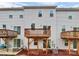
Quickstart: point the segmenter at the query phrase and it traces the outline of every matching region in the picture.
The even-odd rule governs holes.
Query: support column
[[[8,38],[3,38],[3,39],[5,42],[6,48],[7,53],[8,51]]]
[[[77,52],[79,56],[79,40],[77,40]]]
[[[37,49],[39,49],[38,39],[37,42]]]
[[[29,54],[29,37],[28,39],[28,56]]]
[[[68,40],[68,51],[70,56],[71,52],[70,50],[72,49],[70,49],[71,45],[71,40]]]
[[[47,53],[48,43],[48,39],[46,37],[46,55]]]
[[[28,51],[29,49],[29,37],[28,39]]]

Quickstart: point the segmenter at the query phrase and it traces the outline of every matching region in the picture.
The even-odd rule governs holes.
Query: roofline
[[[79,8],[56,8],[56,11],[79,11]]]
[[[53,9],[57,7],[58,6],[23,6],[25,10],[26,9]]]
[[[57,7],[58,6],[21,6],[23,7],[19,7],[7,8],[0,8],[0,11],[11,11],[9,10],[14,11],[18,11],[16,10],[20,11],[26,9],[53,9]]]
[[[13,8],[0,8],[0,11],[11,11],[9,10],[13,11],[17,11],[18,9],[18,11],[23,10],[25,9],[22,7],[15,7]]]
[[[79,8],[56,8],[57,6],[21,6],[23,7],[19,7],[7,8],[0,8],[0,11],[11,11],[9,10],[14,11],[18,11],[16,10],[20,11],[26,9],[55,9],[55,7],[57,12],[58,11],[79,11]]]

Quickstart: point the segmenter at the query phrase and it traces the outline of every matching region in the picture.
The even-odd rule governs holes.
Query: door
[[[14,39],[14,47],[16,48],[20,47],[21,41],[20,39]]]
[[[20,43],[21,43],[20,39],[17,39],[17,47],[20,47]]]
[[[43,40],[43,48],[46,48],[46,40]]]
[[[75,40],[73,40],[73,49],[77,49],[77,41]]]

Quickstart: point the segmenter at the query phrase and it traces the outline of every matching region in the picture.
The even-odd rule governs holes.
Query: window
[[[65,32],[65,28],[62,28],[62,32]]]
[[[74,31],[73,34],[74,37],[77,37],[76,33],[78,33],[75,31],[79,31],[79,27],[74,27],[73,30]]]
[[[75,27],[74,26],[73,31],[79,31],[79,27]]]
[[[31,29],[34,30],[35,30],[35,23],[32,23],[31,25]]]
[[[77,28],[75,27],[74,26],[73,31],[77,31]]]
[[[18,40],[14,39],[14,47],[17,47],[17,41]]]
[[[44,32],[43,30],[43,34],[47,34],[47,26],[44,25],[43,28]]]
[[[14,30],[18,32],[18,34],[21,34],[21,27],[19,26],[14,26]]]
[[[64,39],[64,45],[67,46],[68,46],[68,40],[66,39]]]
[[[9,15],[10,20],[12,17],[13,19],[13,15]]]
[[[65,25],[63,25],[62,30],[63,33],[66,29],[65,30]]]
[[[23,17],[23,15],[18,16],[22,19]]]
[[[34,45],[37,45],[37,40],[34,40]]]
[[[68,16],[69,19],[72,19],[72,16]]]
[[[53,11],[50,11],[50,17],[53,17]]]
[[[3,25],[3,29],[6,29],[6,25],[4,23]]]
[[[42,17],[42,11],[40,11],[38,15],[38,17]]]
[[[21,40],[19,39],[14,39],[14,47],[20,47]]]

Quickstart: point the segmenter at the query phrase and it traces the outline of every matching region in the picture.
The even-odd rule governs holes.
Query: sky
[[[11,8],[16,7],[29,6],[54,6],[54,5],[58,7],[69,8],[74,8],[79,7],[79,2],[0,2],[0,8],[4,8],[9,7]]]

